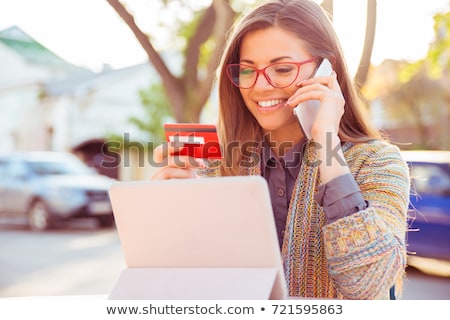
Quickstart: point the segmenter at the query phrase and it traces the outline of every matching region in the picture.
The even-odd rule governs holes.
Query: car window
[[[6,161],[2,159],[0,159],[0,179],[5,176],[6,171],[7,161]]]
[[[4,177],[15,179],[22,179],[26,178],[29,174],[29,172],[26,166],[23,162],[19,161],[12,160],[7,163],[4,169]]]
[[[31,171],[35,174],[40,176],[51,175],[78,174],[85,174],[90,173],[87,167],[76,161],[30,161],[29,164]]]
[[[411,165],[411,176],[413,180],[413,186],[418,193],[425,193],[444,194],[449,192],[450,188],[450,177],[448,172],[447,172],[441,167],[437,165],[429,164],[421,164],[415,163]]]

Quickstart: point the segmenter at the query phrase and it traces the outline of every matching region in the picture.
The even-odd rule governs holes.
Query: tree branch
[[[216,14],[213,5],[210,5],[206,10],[202,17],[200,22],[197,27],[196,32],[192,37],[189,42],[186,52],[185,71],[185,79],[187,83],[194,85],[197,81],[197,77],[198,65],[200,53],[200,48],[203,43],[207,41],[210,36],[215,22]]]
[[[358,89],[362,88],[367,79],[369,69],[371,62],[371,57],[373,49],[375,34],[377,14],[377,0],[367,0],[367,17],[365,39],[364,46],[359,65],[358,70],[355,76],[355,83]]]
[[[135,21],[133,16],[128,12],[122,3],[118,0],[106,0],[114,9],[117,13],[122,19],[129,27],[134,34],[136,38],[143,48],[147,54],[149,60],[155,68],[165,83],[166,82],[176,82],[176,79],[167,67],[165,63],[157,51],[155,50],[148,37],[137,25]]]
[[[209,97],[211,88],[216,75],[216,71],[220,61],[221,53],[225,44],[226,39],[226,35],[228,31],[234,22],[234,18],[236,14],[232,9],[230,5],[229,0],[213,0],[212,4],[216,12],[216,20],[213,31],[212,36],[215,41],[216,41],[214,49],[208,61],[207,70],[207,76],[204,82],[212,84],[209,87],[203,86],[199,93],[199,96],[204,97]]]

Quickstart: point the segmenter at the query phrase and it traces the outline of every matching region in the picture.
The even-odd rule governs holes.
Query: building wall
[[[30,65],[18,54],[1,43],[0,44],[0,94],[2,90],[43,82],[50,76],[50,72],[44,68]]]
[[[148,88],[158,77],[151,65],[146,63],[117,70],[105,70],[96,74],[66,62],[49,52],[44,52],[38,43],[18,29],[9,32],[7,36],[14,40],[27,42],[31,46],[23,46],[19,51],[8,47],[8,42],[0,42],[0,134],[2,138],[0,145],[0,152],[42,150],[73,151],[91,141],[106,141],[112,134],[122,136],[126,134],[134,141],[145,141],[146,137],[139,129],[128,121],[131,116],[141,118],[144,114],[139,95],[139,90]],[[141,167],[133,158],[127,167],[120,163],[124,179],[128,180],[146,178],[147,165]],[[41,48],[42,59],[37,59],[30,50],[34,47]]]

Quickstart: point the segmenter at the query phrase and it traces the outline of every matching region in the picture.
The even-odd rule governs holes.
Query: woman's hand
[[[336,77],[336,73],[334,72],[329,76],[314,77],[303,81],[298,84],[299,88],[289,100],[289,105],[296,105],[308,100],[320,100],[320,106],[318,110],[311,129],[311,137],[316,144],[318,156],[320,163],[319,168],[321,176],[321,182],[324,184],[339,176],[346,174],[350,172],[340,146],[341,142],[338,135],[340,122],[344,112],[345,100]]]
[[[183,144],[177,143],[163,143],[154,149],[153,156],[153,161],[158,164],[158,167],[153,175],[152,174],[151,180],[166,179],[177,179],[196,178],[196,169],[204,167],[203,163],[191,157],[186,156],[174,155],[184,147]]]
[[[344,112],[345,100],[342,93],[334,70],[330,76],[325,76],[315,77],[305,80],[304,80],[297,84],[299,88],[288,101],[289,105],[294,107],[303,102],[310,100],[320,100],[320,105],[316,117],[312,126],[311,133],[312,138],[316,141],[319,140],[329,132],[338,135],[339,125],[340,121]]]

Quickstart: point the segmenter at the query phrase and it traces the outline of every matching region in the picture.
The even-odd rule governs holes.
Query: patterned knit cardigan
[[[382,141],[374,140],[367,143],[353,144],[347,143],[342,147],[346,161],[369,206],[364,210],[325,225],[325,216],[322,208],[314,199],[320,180],[318,166],[307,165],[317,161],[317,155],[312,142],[307,144],[302,164],[291,198],[282,250],[284,268],[290,296],[348,299],[389,299],[389,290],[395,283],[396,295],[400,295],[406,263],[406,246],[405,241],[410,184],[407,164],[402,159],[397,147]],[[256,163],[252,166],[241,167],[243,175],[260,174],[260,164]]]

